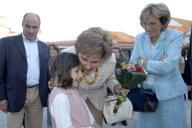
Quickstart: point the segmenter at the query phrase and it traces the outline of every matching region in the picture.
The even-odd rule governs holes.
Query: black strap
[[[190,65],[190,68],[191,70],[192,71],[192,28],[191,26],[191,30],[190,41],[190,47],[188,51],[187,57]],[[192,73],[191,71],[191,77],[192,75]]]

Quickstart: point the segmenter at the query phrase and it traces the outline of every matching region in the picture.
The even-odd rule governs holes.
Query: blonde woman
[[[137,36],[133,51],[131,56],[130,61],[134,63],[138,63],[143,66],[148,73],[148,78],[143,84],[144,88],[149,88],[153,90],[156,94],[159,101],[158,106],[156,112],[139,112],[139,118],[138,122],[139,128],[187,128],[186,117],[186,112],[185,108],[184,95],[187,91],[186,86],[182,78],[178,67],[179,59],[181,55],[181,51],[183,43],[183,33],[179,31],[167,29],[171,16],[170,17],[170,12],[168,8],[165,4],[148,4],[142,11],[140,15],[140,22],[145,31]]]
[[[121,86],[116,79],[114,71],[116,62],[115,56],[112,52],[112,40],[108,34],[108,32],[99,27],[92,27],[82,32],[78,37],[75,46],[73,46],[63,50],[62,52],[72,52],[77,54],[79,58],[82,68],[83,75],[82,73],[83,78],[78,89],[81,95],[84,99],[89,99],[93,104],[92,108],[93,107],[97,107],[95,108],[100,112],[100,116],[104,105],[107,88],[108,87],[110,88],[112,92],[117,93],[119,93],[123,91],[121,87]],[[96,119],[97,123],[101,125],[101,119]]]

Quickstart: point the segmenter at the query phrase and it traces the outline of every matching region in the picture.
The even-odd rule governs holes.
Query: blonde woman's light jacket
[[[183,80],[179,71],[178,65],[180,56],[181,56],[181,49],[184,41],[183,34],[182,32],[175,30],[171,30],[167,29],[167,30],[161,32],[161,33],[155,46],[152,46],[150,39],[147,33],[142,33],[138,35],[137,35],[133,51],[130,60],[131,63],[136,63],[139,58],[139,57],[144,58],[148,60],[148,64],[147,65],[146,70],[149,74],[147,79],[144,83],[144,87],[145,87],[145,83],[150,84],[152,88],[156,93],[157,96],[159,100],[165,100],[173,98],[183,94],[187,92],[187,87]]]

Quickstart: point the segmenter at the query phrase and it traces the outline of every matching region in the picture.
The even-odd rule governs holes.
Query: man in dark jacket
[[[31,13],[26,13],[23,18],[22,24],[23,30],[22,34],[15,36],[2,38],[0,41],[0,109],[5,112],[7,112],[7,128],[19,128],[21,127],[24,115],[25,114],[26,127],[35,128],[42,128],[43,107],[47,106],[48,90],[48,62],[50,57],[50,53],[48,48],[46,44],[45,44],[36,37],[40,29],[40,18],[37,14]]]

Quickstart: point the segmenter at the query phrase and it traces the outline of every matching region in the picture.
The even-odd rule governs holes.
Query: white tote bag
[[[132,104],[128,98],[126,98],[126,100],[121,104],[120,105],[117,111],[117,113],[115,113],[113,112],[114,108],[115,105],[117,100],[106,101],[104,105],[103,111],[103,115],[106,121],[106,123],[110,124],[126,120],[129,118],[131,118],[133,113],[133,108]]]

